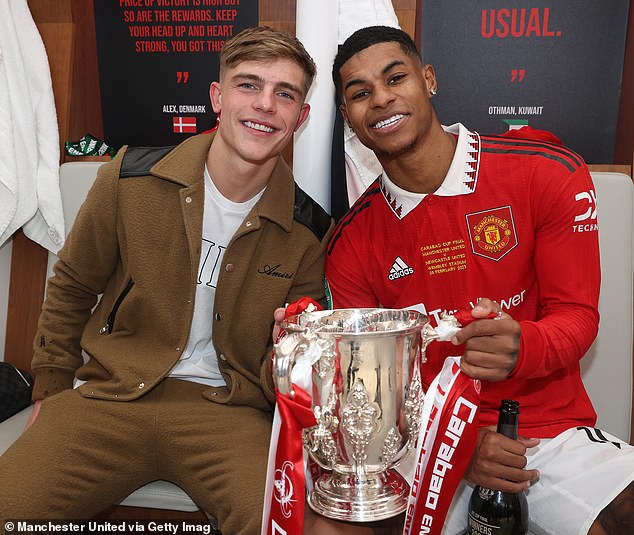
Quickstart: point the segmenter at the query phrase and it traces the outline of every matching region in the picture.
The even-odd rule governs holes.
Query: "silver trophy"
[[[286,335],[275,346],[273,375],[278,391],[293,396],[291,374],[296,363],[309,360],[311,365],[313,411],[318,425],[303,431],[304,446],[313,460],[323,469],[308,496],[310,508],[327,517],[350,521],[375,521],[395,516],[405,510],[409,489],[403,477],[393,469],[414,445],[418,435],[424,394],[421,382],[420,372],[428,342],[439,337],[424,314],[409,310],[376,309],[342,309],[331,311],[307,312],[287,318],[282,325]]]

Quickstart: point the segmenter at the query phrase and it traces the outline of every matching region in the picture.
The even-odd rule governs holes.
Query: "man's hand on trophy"
[[[272,339],[276,344],[284,333],[281,325],[284,319],[301,313],[306,311],[311,312],[324,309],[319,303],[310,297],[303,297],[292,303],[288,304],[284,307],[277,308],[274,312],[274,322],[272,330]]]
[[[539,471],[525,469],[527,461],[525,454],[527,449],[538,445],[540,441],[538,438],[530,438],[518,437],[516,441],[496,432],[492,426],[491,428],[481,428],[478,433],[477,444],[465,474],[465,478],[475,484],[488,488],[513,493],[517,493],[527,490],[531,483],[539,478]]]
[[[502,312],[499,304],[489,299],[480,299],[470,313],[475,320],[462,328],[451,340],[454,345],[466,344],[461,362],[461,368],[463,372],[472,378],[494,382],[505,380],[514,368],[519,354],[521,329],[520,324],[507,314]],[[492,313],[496,314],[495,319],[489,319]]]
[[[280,335],[282,331],[281,324],[285,317],[285,313],[286,309],[281,307],[274,310],[274,322],[272,332],[272,339],[276,344],[279,340]]]

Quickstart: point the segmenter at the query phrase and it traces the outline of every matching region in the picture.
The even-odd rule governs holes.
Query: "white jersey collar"
[[[440,196],[450,196],[470,194],[475,191],[478,176],[480,153],[480,137],[478,133],[470,131],[460,123],[446,127],[442,126],[446,132],[457,135],[457,143],[453,159],[447,174],[441,185],[433,194]],[[404,190],[392,182],[384,171],[379,178],[382,193],[393,210],[396,216],[402,219],[417,206],[425,198],[426,194],[414,193]]]

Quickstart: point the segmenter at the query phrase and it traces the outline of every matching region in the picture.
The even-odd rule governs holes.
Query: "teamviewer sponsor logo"
[[[414,270],[403,261],[400,256],[396,258],[388,276],[389,280],[395,280],[400,278],[406,276],[413,274]]]

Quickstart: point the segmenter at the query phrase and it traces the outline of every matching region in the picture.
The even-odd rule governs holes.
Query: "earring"
[[[431,95],[433,96],[437,94],[437,90],[436,88],[432,88],[430,91]]]

